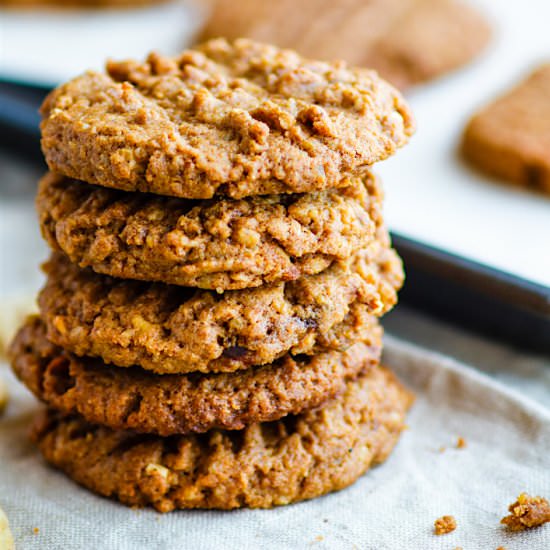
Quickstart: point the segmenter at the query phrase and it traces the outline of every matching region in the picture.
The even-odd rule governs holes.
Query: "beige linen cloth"
[[[184,511],[162,516],[150,510],[135,511],[87,492],[45,465],[26,437],[26,430],[37,403],[7,372],[2,372],[12,390],[12,401],[0,424],[0,506],[7,512],[18,549],[76,550],[277,549],[394,549],[427,550],[434,549],[495,550],[500,546],[512,549],[550,550],[550,525],[523,533],[509,533],[498,522],[521,491],[550,497],[550,410],[515,393],[485,375],[445,357],[388,336],[385,360],[418,396],[409,418],[409,427],[389,461],[368,473],[349,489],[308,502],[266,511],[239,510],[234,512]],[[433,520],[448,513],[457,520],[457,531],[440,537],[433,534]],[[457,437],[466,439],[466,448],[456,449]]]

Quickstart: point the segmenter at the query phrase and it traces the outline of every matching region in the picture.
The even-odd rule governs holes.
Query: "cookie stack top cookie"
[[[46,160],[52,171],[92,183],[125,190],[149,192],[192,199],[210,198],[217,194],[238,198],[255,195],[281,193],[299,193],[349,186],[348,176],[355,171],[386,158],[406,142],[413,131],[412,115],[400,94],[372,71],[348,68],[342,63],[331,64],[306,60],[293,52],[245,40],[214,40],[171,59],[152,53],[145,63],[130,62],[108,63],[107,74],[89,72],[60,87],[49,96],[42,108],[42,145]]]
[[[372,72],[306,60],[291,52],[245,40],[214,40],[171,59],[152,54],[145,62],[108,63],[107,74],[87,73],[52,91],[42,107],[43,150],[51,172],[40,181],[37,205],[42,232],[54,253],[43,267],[48,279],[38,298],[40,316],[30,317],[11,345],[12,365],[18,377],[52,409],[36,424],[35,437],[45,457],[91,489],[134,505],[151,504],[163,511],[181,507],[271,506],[311,497],[346,486],[388,453],[399,435],[411,396],[379,365],[383,335],[378,319],[396,303],[403,276],[401,261],[393,249],[381,213],[383,192],[369,165],[392,154],[413,132],[412,115],[398,92]],[[290,456],[270,461],[273,447]],[[239,470],[243,485],[233,482]]]

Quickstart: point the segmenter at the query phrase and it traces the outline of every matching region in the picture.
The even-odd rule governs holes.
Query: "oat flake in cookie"
[[[313,356],[294,357],[287,355],[272,364],[230,373],[213,374],[159,375],[147,372],[137,367],[129,369],[117,369],[104,364],[101,360],[87,357],[78,357],[50,343],[46,338],[44,323],[37,317],[29,319],[13,342],[11,352],[13,370],[22,382],[40,399],[57,410],[69,414],[78,413],[88,421],[116,429],[128,429],[165,436],[195,432],[204,432],[214,428],[241,429],[250,423],[272,421],[319,406],[343,391],[347,382],[378,365],[382,347],[382,329],[374,317],[371,321],[368,340],[353,345],[344,352],[330,352]]]
[[[350,382],[342,395],[332,401],[324,408],[285,418],[276,422],[252,424],[240,431],[212,431],[200,436],[175,436],[164,438],[109,429],[88,423],[78,416],[64,417],[52,410],[41,415],[35,421],[33,436],[46,460],[92,491],[132,506],[153,506],[161,512],[191,508],[233,509],[242,507],[265,508],[309,499],[347,487],[372,466],[386,460],[404,427],[404,416],[413,399],[387,369],[375,368],[354,382]]]
[[[88,184],[49,172],[41,181],[36,202],[42,233],[54,250],[62,250],[74,263],[114,277],[164,282],[179,285],[213,289],[218,291],[247,288],[284,280],[291,280],[323,271],[335,261],[347,259],[374,240],[376,230],[382,223],[382,186],[369,171],[363,177],[351,178],[347,188],[304,194],[271,195],[238,200],[228,199],[195,201],[134,192],[130,193]]]
[[[191,198],[209,198],[217,194],[238,198],[250,195],[305,192],[345,186],[350,172],[386,158],[407,142],[414,129],[412,115],[400,94],[373,71],[349,68],[343,63],[326,63],[304,59],[294,52],[242,39],[230,42],[218,38],[172,58],[151,54],[145,62],[129,61],[107,63],[107,73],[88,72],[59,87],[50,94],[42,106],[42,149],[51,171],[91,183],[128,190]]]

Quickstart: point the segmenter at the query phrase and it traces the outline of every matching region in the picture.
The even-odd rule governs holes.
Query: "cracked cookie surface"
[[[52,171],[91,183],[133,191],[149,192],[186,198],[210,198],[217,194],[238,198],[261,194],[297,193],[348,186],[348,173],[386,158],[407,142],[414,129],[412,115],[401,94],[371,71],[347,68],[343,63],[326,63],[304,59],[294,52],[243,39],[231,42],[218,38],[172,58],[151,54],[145,62],[129,61],[107,63],[107,73],[88,72],[57,88],[46,99],[42,107],[42,148],[48,165]]]
[[[104,364],[100,359],[76,356],[47,341],[44,323],[37,317],[32,317],[20,330],[11,348],[12,367],[19,379],[40,399],[56,410],[68,414],[79,414],[88,421],[116,429],[131,429],[145,433],[153,433],[164,436],[194,432],[204,432],[214,428],[238,430],[251,423],[272,421],[319,406],[343,391],[346,383],[378,364],[382,348],[382,330],[375,318],[371,319],[368,341],[355,344],[343,352],[330,352],[313,356],[294,357],[287,355],[272,364],[233,373],[173,375],[160,375],[144,371],[138,367],[127,369],[117,369]]]
[[[287,353],[309,355],[331,350],[343,350],[368,335],[368,320],[371,315],[380,316],[395,304],[403,276],[401,261],[388,242],[379,239],[349,262],[336,264],[321,273],[293,281],[222,293],[161,284],[115,279],[73,266],[62,254],[54,255],[44,267],[48,275],[46,284],[38,298],[39,308],[47,327],[48,338],[58,345],[78,355],[100,356],[105,362],[123,367],[138,366],[161,374],[193,372],[229,372],[272,362]]]
[[[385,460],[391,451],[404,427],[405,414],[413,398],[385,368],[374,368],[354,382],[349,382],[343,394],[322,408],[268,423],[255,423],[240,431],[225,431],[215,430],[199,435],[161,437],[114,430],[87,423],[80,417],[64,417],[51,410],[40,415],[34,423],[33,436],[46,460],[80,484],[101,495],[117,499],[130,506],[152,506],[162,512],[190,508],[232,509],[241,507],[266,508],[312,498],[347,487],[372,466]]]
[[[115,277],[152,281],[219,290],[241,289],[284,280],[293,280],[305,275],[318,273],[335,261],[347,259],[374,239],[376,228],[382,224],[382,187],[372,174],[366,172],[363,178],[354,178],[348,188],[306,194],[266,196],[237,200],[228,199],[195,201],[138,193],[130,193],[87,184],[52,173],[47,174],[41,181],[36,202],[42,233],[54,250],[60,250],[81,267],[91,267],[94,271]]]

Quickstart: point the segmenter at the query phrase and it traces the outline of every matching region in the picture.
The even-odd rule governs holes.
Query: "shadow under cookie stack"
[[[368,166],[391,155],[413,132],[412,116],[400,94],[373,72],[306,60],[292,52],[245,40],[228,43],[220,38],[171,58],[152,55],[144,62],[110,62],[106,74],[87,72],[53,91],[42,106],[42,146],[50,171],[40,182],[37,205],[42,232],[54,252],[44,267],[48,279],[38,298],[40,315],[28,319],[10,346],[14,372],[48,408],[36,420],[31,434],[47,461],[90,490],[134,506],[152,505],[161,512],[184,508],[270,507],[311,498],[348,486],[374,464],[384,461],[399,437],[412,397],[380,363],[382,330],[377,320],[395,304],[404,273],[382,220],[382,190]]]

